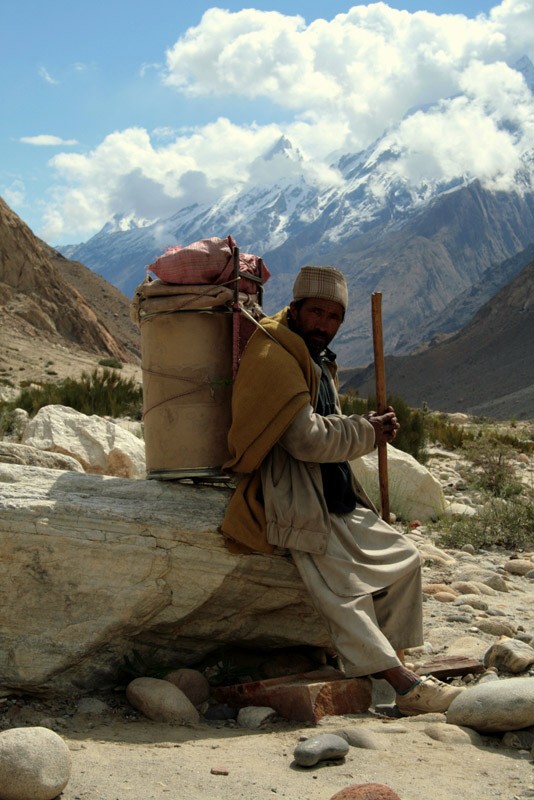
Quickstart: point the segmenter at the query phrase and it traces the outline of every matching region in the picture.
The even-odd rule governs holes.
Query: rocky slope
[[[459,328],[468,320],[453,312],[455,307],[488,270],[500,272],[500,264],[531,244],[534,227],[534,193],[526,186],[524,191],[495,193],[487,191],[477,182],[442,188],[440,193],[423,201],[415,191],[397,184],[384,186],[385,197],[380,204],[365,181],[371,181],[374,162],[372,155],[355,169],[345,166],[343,190],[314,191],[299,182],[262,186],[209,208],[195,207],[184,209],[169,219],[123,230],[107,227],[83,245],[61,249],[70,258],[79,259],[130,295],[145,273],[145,267],[169,245],[214,236],[233,235],[241,249],[263,256],[272,276],[265,290],[265,306],[269,314],[289,301],[294,277],[302,264],[334,264],[347,274],[351,300],[342,334],[338,340],[338,354],[344,367],[363,366],[372,356],[369,302],[372,291],[381,290],[384,296],[384,330],[390,353],[405,354],[434,334]],[[441,318],[446,309],[453,322]]]
[[[133,366],[137,365],[139,358],[139,335],[128,316],[130,302],[122,293],[82,265],[69,262],[37,237],[0,197],[0,337],[2,344],[0,351],[0,388],[15,388],[23,381],[44,380],[75,373],[95,366],[101,358],[114,357]]]
[[[385,358],[388,391],[401,397],[413,406],[420,407],[425,403],[434,410],[447,411],[461,411],[493,417],[497,419],[531,419],[534,415],[534,361],[531,355],[531,344],[534,339],[534,261],[531,261],[510,284],[499,291],[492,300],[485,304],[466,327],[450,338],[415,355],[401,357],[389,356]],[[374,370],[371,365],[367,370],[346,374],[342,380],[342,391],[356,390],[363,396],[374,392]]]

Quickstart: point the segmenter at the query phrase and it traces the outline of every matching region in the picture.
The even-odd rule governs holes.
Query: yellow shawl
[[[232,395],[232,421],[228,441],[231,459],[224,465],[226,469],[243,474],[228,506],[221,528],[230,541],[229,548],[235,552],[258,552],[271,553],[274,549],[266,540],[266,523],[261,494],[261,483],[259,469],[263,460],[299,412],[316,397],[317,381],[312,360],[303,339],[288,328],[286,307],[272,317],[265,318],[261,324],[267,333],[257,330],[251,338],[241,360]]]

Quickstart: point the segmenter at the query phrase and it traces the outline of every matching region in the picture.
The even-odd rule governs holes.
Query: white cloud
[[[52,77],[52,76],[49,72],[46,67],[40,66],[38,70],[39,76],[47,83],[51,85],[55,85],[60,84],[58,80]]]
[[[55,135],[41,134],[40,135],[25,137],[21,137],[20,140],[23,143],[38,146],[73,146],[78,144],[78,141],[74,139],[64,139]]]
[[[161,146],[156,146],[145,129],[133,128],[108,135],[99,146],[87,154],[61,153],[53,157],[50,162],[60,181],[55,190],[45,221],[45,237],[57,242],[71,229],[82,237],[94,232],[116,212],[134,213],[145,218],[171,213],[186,204],[212,202],[231,188],[248,180],[251,163],[281,136],[278,126],[238,126],[223,118],[201,128],[188,129]]]
[[[458,15],[436,15],[426,12],[410,13],[389,8],[385,3],[356,6],[330,21],[316,20],[306,26],[302,18],[248,9],[234,13],[216,8],[207,11],[198,25],[188,30],[167,53],[167,83],[192,96],[236,94],[253,99],[265,97],[310,122],[323,118],[342,120],[346,123],[346,146],[363,146],[381,133],[384,128],[399,121],[409,108],[458,93],[463,72],[474,59],[489,63],[506,58],[517,50],[518,29],[534,29],[534,4],[520,0],[505,0],[490,18],[482,16],[474,20]],[[523,52],[533,47],[522,32]]]
[[[160,71],[163,65],[159,63],[143,63],[140,68],[139,73],[140,77],[144,78],[146,74],[152,71]]]
[[[383,143],[384,150],[389,147],[402,155],[395,167],[396,173],[417,184],[426,180],[449,181],[464,175],[477,177],[489,189],[511,190],[515,175],[522,165],[521,156],[534,147],[534,105],[532,96],[519,74],[504,64],[485,65],[473,61],[463,74],[460,83],[465,92],[458,97],[441,102],[426,112],[419,112],[402,121],[398,127]]]
[[[162,126],[153,129],[151,133],[154,138],[158,139],[162,139],[168,140],[175,137],[178,133],[178,131],[171,127],[167,126]]]
[[[2,193],[3,196],[8,205],[14,209],[25,207],[26,193],[24,182],[19,179],[15,179],[10,185],[3,188]]]
[[[407,181],[446,180],[468,174],[492,186],[506,187],[520,162],[520,155],[534,145],[533,99],[520,75],[508,66],[524,53],[533,58],[534,3],[530,0],[504,0],[489,13],[470,20],[462,15],[400,12],[382,2],[356,6],[330,20],[316,20],[307,25],[302,17],[245,9],[234,13],[213,7],[167,51],[164,82],[186,97],[228,97],[228,113],[232,114],[232,96],[250,101],[250,120],[258,103],[266,101],[284,110],[284,124],[238,124],[222,117],[206,125],[173,131],[162,124],[151,136],[141,127],[112,133],[88,154],[59,154],[50,161],[59,179],[48,214],[46,235],[56,241],[69,230],[91,234],[115,213],[133,213],[146,218],[173,212],[186,203],[211,202],[241,183],[257,181],[265,172],[265,164],[258,158],[283,134],[304,154],[301,167],[312,181],[336,180],[325,164],[331,152],[365,149],[386,130],[390,132],[384,144],[402,155],[396,170]],[[269,176],[287,173],[286,162],[274,161]],[[142,74],[158,65],[144,64]]]

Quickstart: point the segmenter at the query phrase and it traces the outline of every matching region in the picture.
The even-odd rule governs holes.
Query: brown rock
[[[525,575],[534,568],[534,562],[530,560],[524,559],[512,559],[504,564],[504,569],[509,573],[522,576]]]
[[[167,681],[149,677],[139,677],[130,682],[126,688],[126,698],[130,704],[148,718],[155,721],[181,724],[186,725],[193,725],[199,723],[199,715],[196,709],[182,692],[178,688]]]
[[[483,581],[485,585],[499,592],[505,593],[509,591],[506,581],[503,576],[498,574],[494,574],[488,578]]]
[[[451,584],[451,588],[458,594],[482,594],[480,587],[475,582],[461,581],[456,581]]]
[[[517,632],[517,626],[508,621],[499,619],[488,619],[484,620],[479,620],[476,624],[479,630],[485,633],[497,636],[502,636],[513,637]]]
[[[417,673],[421,675],[432,675],[437,678],[443,680],[448,677],[454,677],[480,673],[484,672],[484,667],[480,661],[467,657],[459,655],[450,655],[446,656],[436,657],[426,662],[417,669]]]
[[[439,592],[444,592],[456,594],[451,588],[448,584],[442,583],[431,583],[423,585],[422,590],[424,594],[433,595]]]
[[[197,670],[186,668],[181,668],[170,672],[164,676],[165,680],[171,683],[181,690],[191,703],[195,706],[199,706],[209,699],[210,691],[210,686],[208,681],[204,675]]]
[[[84,472],[84,469],[80,462],[71,456],[56,452],[47,452],[40,449],[23,444],[2,441],[0,444],[0,462],[7,463],[40,467],[48,469],[54,469],[71,471]]]
[[[382,784],[373,783],[371,784],[354,784],[343,789],[331,797],[330,800],[402,800],[390,787]]]
[[[332,668],[326,668],[313,672],[216,688],[212,691],[215,699],[237,708],[248,706],[267,706],[273,709],[282,717],[288,720],[308,722],[315,725],[323,716],[365,712],[371,706],[371,681],[367,678],[356,678],[346,679],[342,673]]]
[[[433,595],[434,599],[440,602],[446,603],[447,602],[452,602],[456,599],[457,595],[449,591],[445,592],[446,591],[440,591]]]
[[[529,644],[516,639],[510,638],[503,635],[500,639],[487,650],[484,656],[484,665],[487,667],[493,666],[502,671],[518,674],[525,671],[534,664],[534,649]]]

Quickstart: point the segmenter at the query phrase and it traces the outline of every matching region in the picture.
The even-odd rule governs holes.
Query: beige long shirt
[[[329,514],[323,495],[320,463],[351,461],[374,449],[375,437],[373,426],[360,415],[340,415],[320,416],[310,404],[298,414],[262,465],[261,473],[267,524],[267,538],[271,544],[309,554],[325,582],[340,596],[353,596],[380,590],[412,571],[419,562],[418,552],[409,540],[379,518],[373,505],[354,477],[353,482],[359,505],[354,513],[345,515]]]

